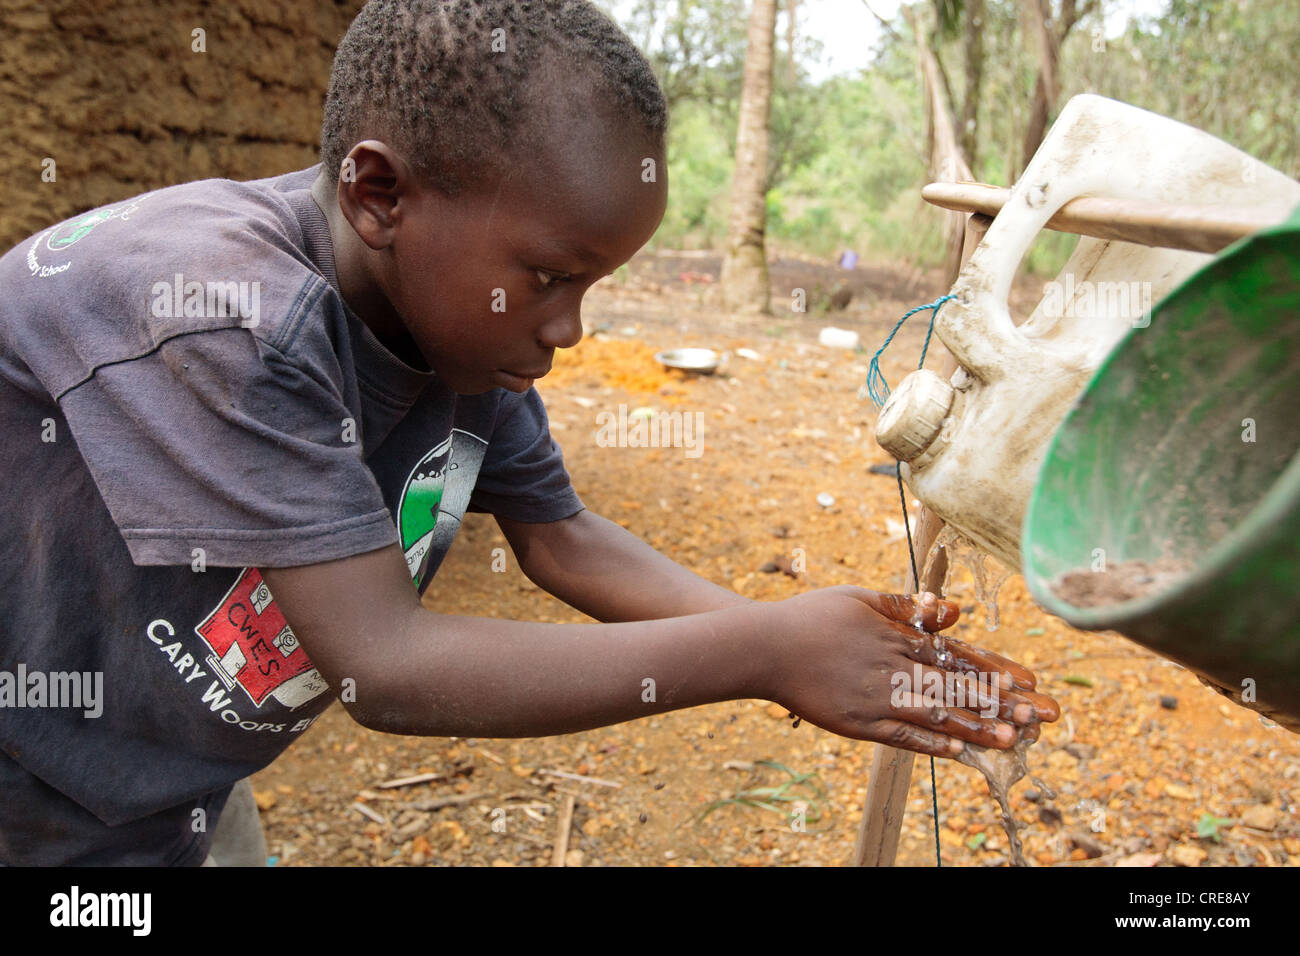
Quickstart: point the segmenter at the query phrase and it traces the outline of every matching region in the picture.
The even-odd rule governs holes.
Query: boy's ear
[[[390,245],[401,215],[401,201],[416,186],[411,170],[399,154],[386,144],[377,140],[367,140],[354,145],[341,166],[338,183],[338,201],[340,209],[354,230],[366,245],[375,250],[383,249]]]

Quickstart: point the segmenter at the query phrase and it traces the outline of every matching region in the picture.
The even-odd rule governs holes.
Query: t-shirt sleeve
[[[561,520],[583,510],[584,506],[572,486],[560,449],[551,437],[545,406],[534,388],[520,395],[509,393],[503,399],[501,411],[479,473],[469,510],[490,513],[522,522],[547,522]]]
[[[92,376],[59,396],[59,404],[81,454],[136,565],[190,564],[198,557],[215,566],[293,566],[346,557],[397,542],[396,529],[358,442],[349,440],[348,421],[355,419],[339,382],[316,366],[306,372],[245,328],[227,328],[174,336],[146,355],[97,368]]]

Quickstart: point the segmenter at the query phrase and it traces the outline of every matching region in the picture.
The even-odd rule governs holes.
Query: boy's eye
[[[570,275],[561,273],[555,273],[540,269],[534,270],[542,289],[546,289],[555,283],[567,279]]]

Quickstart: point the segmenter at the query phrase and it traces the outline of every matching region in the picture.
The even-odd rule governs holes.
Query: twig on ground
[[[390,826],[389,821],[383,816],[370,809],[370,808],[359,802],[354,802],[351,806],[351,808],[371,820],[384,826]]]
[[[466,804],[490,796],[486,791],[469,793],[409,802],[404,804],[403,807],[423,811],[434,811],[448,807]]]
[[[390,780],[376,785],[379,789],[390,789],[404,787],[432,781],[447,779],[444,775],[433,773],[423,773],[418,775]]]
[[[537,772],[541,774],[594,785],[615,788],[622,788],[622,783],[558,770],[544,769]]]

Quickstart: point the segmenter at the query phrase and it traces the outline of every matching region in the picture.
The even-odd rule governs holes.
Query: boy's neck
[[[311,186],[311,196],[328,223],[339,290],[346,304],[370,330],[380,342],[402,361],[421,371],[428,371],[428,366],[397,312],[393,308],[371,273],[372,260],[379,254],[365,245],[352,229],[339,207],[335,180],[323,170]]]

